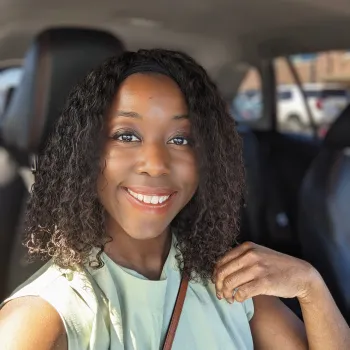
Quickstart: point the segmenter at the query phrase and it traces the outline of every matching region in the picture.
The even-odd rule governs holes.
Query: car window
[[[12,68],[7,68],[0,71],[0,116],[2,115],[6,108],[13,94],[14,90],[18,85],[20,81],[22,74],[22,67],[10,67]]]
[[[292,91],[277,91],[277,96],[279,100],[288,100],[292,99]]]
[[[320,91],[314,90],[308,90],[305,88],[304,87],[304,91],[307,97],[310,98],[320,98],[322,95],[322,91],[318,90]]]
[[[308,90],[306,87],[304,90],[307,97],[310,98],[330,98],[334,97],[334,98],[338,97],[342,97],[346,98],[348,97],[348,93],[347,89],[330,89],[328,90],[324,88],[317,90]]]
[[[350,58],[347,51],[330,51],[310,54],[302,54],[291,57],[291,61],[295,68],[300,80],[317,129],[317,133],[320,138],[325,136],[330,126],[350,102]],[[284,58],[279,58],[275,60],[276,94],[276,104],[277,126],[280,132],[289,132],[307,135],[312,135],[312,130],[309,118],[302,95]],[[294,93],[290,95],[285,91],[287,85]]]
[[[346,89],[342,89],[338,90],[334,89],[335,90],[323,90],[322,92],[322,96],[325,97],[344,97],[349,98],[349,91]]]
[[[261,90],[261,77],[257,69],[251,67],[247,72],[243,79],[236,95],[232,102],[231,107],[231,112],[234,117],[239,123],[253,125],[262,118],[263,110],[263,104]]]

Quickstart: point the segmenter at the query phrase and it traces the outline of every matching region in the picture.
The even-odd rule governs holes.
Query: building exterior
[[[337,82],[345,84],[350,87],[350,51],[330,51],[319,53],[313,57],[308,55],[298,55],[293,57],[293,61],[301,80],[303,83],[322,82]],[[294,84],[295,82],[284,59],[280,58],[275,60],[276,70],[276,76],[278,84]],[[251,69],[241,85],[241,91],[253,89],[260,89],[261,84],[259,76],[256,71]]]

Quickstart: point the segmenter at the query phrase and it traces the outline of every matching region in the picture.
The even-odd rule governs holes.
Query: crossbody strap
[[[163,350],[171,350],[176,331],[178,325],[182,310],[187,290],[188,284],[188,278],[186,277],[182,277],[181,283],[179,289],[177,297],[170,322],[165,339],[164,343]]]

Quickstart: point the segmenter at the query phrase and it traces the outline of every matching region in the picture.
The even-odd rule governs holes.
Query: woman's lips
[[[166,195],[170,195],[176,192],[178,192],[177,191],[171,188],[163,187],[155,187],[137,186],[125,186],[124,189],[128,189],[136,193],[138,193],[144,195],[148,195],[153,196],[151,195],[159,196]]]
[[[123,191],[126,195],[127,198],[132,205],[140,210],[143,210],[148,212],[161,214],[168,210],[173,201],[176,196],[177,192],[173,190],[164,188],[157,188],[135,187],[123,187]]]

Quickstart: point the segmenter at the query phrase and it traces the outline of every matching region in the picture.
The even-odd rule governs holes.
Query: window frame
[[[23,66],[19,65],[17,65],[11,64],[13,65],[6,66],[2,66],[0,69],[0,81],[1,83],[2,74],[6,71],[14,69],[19,69],[23,71]],[[0,118],[1,118],[5,111],[5,104],[3,105],[0,104]],[[7,87],[7,89],[11,89],[9,88],[14,87],[16,88],[19,83],[20,83],[21,77],[20,77],[18,82],[17,85],[9,84]],[[6,102],[4,101],[3,101],[4,103]]]

